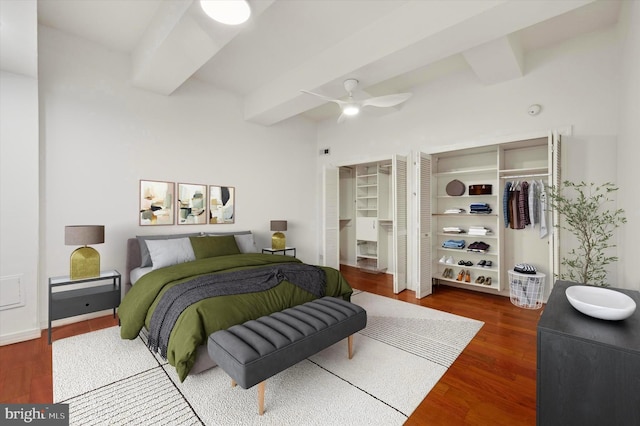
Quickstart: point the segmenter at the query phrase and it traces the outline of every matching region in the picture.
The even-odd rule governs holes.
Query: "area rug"
[[[351,301],[366,309],[368,317],[367,327],[354,336],[354,356],[350,361],[346,355],[346,341],[338,343],[269,379],[266,384],[264,416],[257,415],[257,389],[230,388],[230,379],[222,369],[216,368],[189,377],[181,384],[172,366],[150,352],[141,338],[130,341],[120,339],[118,326],[53,342],[53,384],[54,402],[69,404],[70,424],[87,425],[92,424],[241,425],[265,424],[280,425],[402,425],[482,326],[482,322],[364,292],[355,292]]]

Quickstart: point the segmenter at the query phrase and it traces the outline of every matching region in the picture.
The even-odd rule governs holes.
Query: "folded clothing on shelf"
[[[465,231],[458,227],[443,227],[443,232],[446,233],[465,233],[463,232]]]
[[[470,213],[479,214],[488,214],[492,212],[492,208],[491,210],[489,203],[472,203],[470,206]]]
[[[470,226],[468,232],[469,235],[481,235],[479,236],[491,234],[492,232],[491,230],[482,226]]]
[[[487,251],[490,247],[490,245],[485,243],[481,241],[477,241],[479,242],[474,242],[469,245],[467,249],[467,251],[479,252],[483,253]]]
[[[465,213],[465,210],[460,208],[452,208],[444,211],[445,214],[461,214]]]
[[[464,248],[466,244],[465,240],[447,240],[442,243],[442,247],[445,248],[462,249]]]

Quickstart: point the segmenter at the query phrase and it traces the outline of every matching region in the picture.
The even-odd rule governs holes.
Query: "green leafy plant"
[[[607,204],[614,201],[609,196],[619,188],[609,182],[598,185],[594,183],[564,181],[561,187],[549,187],[548,194],[550,206],[557,211],[562,218],[555,226],[570,231],[577,239],[580,247],[569,250],[561,262],[567,269],[566,273],[560,274],[560,278],[586,284],[601,286],[609,286],[606,282],[607,275],[605,266],[618,260],[617,256],[607,255],[608,249],[615,247],[610,241],[613,236],[613,231],[626,222],[623,209],[612,210],[607,208]]]

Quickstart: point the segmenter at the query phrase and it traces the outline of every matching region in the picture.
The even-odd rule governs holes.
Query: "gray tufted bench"
[[[264,411],[264,388],[266,379],[286,369],[345,338],[348,338],[348,358],[352,358],[353,334],[366,326],[366,311],[357,305],[332,297],[326,297],[237,325],[212,333],[208,340],[208,352],[211,357],[232,379],[232,386],[238,383],[244,390],[258,384],[258,411],[261,416]]]

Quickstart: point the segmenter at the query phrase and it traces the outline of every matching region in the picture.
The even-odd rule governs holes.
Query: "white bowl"
[[[636,304],[634,300],[625,294],[617,291],[600,287],[581,285],[575,285],[567,288],[565,292],[567,298],[572,306],[579,311],[592,317],[607,320],[621,320],[627,318],[633,314],[636,308]]]

